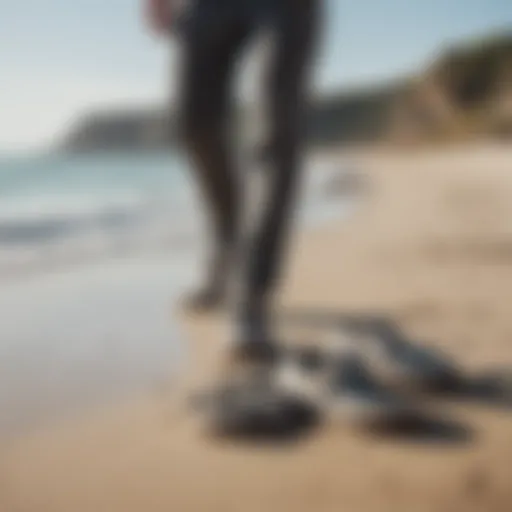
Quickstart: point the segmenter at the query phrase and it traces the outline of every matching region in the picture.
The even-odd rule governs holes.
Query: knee
[[[179,123],[179,130],[180,138],[185,145],[189,147],[194,147],[201,146],[208,144],[218,136],[220,124],[216,118],[209,112],[205,112],[195,109],[182,112]]]
[[[274,159],[280,160],[294,155],[298,148],[300,147],[303,136],[303,129],[297,122],[293,123],[282,119],[273,124],[270,132],[267,150],[267,155]]]
[[[300,142],[304,134],[305,128],[304,117],[303,113],[296,108],[290,108],[285,105],[281,105],[272,117],[270,124],[270,128],[271,144],[275,151],[294,149]]]

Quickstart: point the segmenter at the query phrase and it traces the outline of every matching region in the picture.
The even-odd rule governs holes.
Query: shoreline
[[[182,317],[178,320],[191,344],[192,357],[179,382],[148,397],[57,427],[45,430],[4,447],[0,471],[0,508],[7,510],[66,512],[196,511],[295,512],[348,510],[357,512],[459,510],[509,511],[512,504],[510,459],[512,455],[512,413],[487,406],[460,403],[446,404],[444,409],[475,436],[468,446],[443,446],[369,437],[340,425],[327,425],[303,444],[279,450],[224,445],[204,438],[195,418],[182,409],[183,390],[205,379],[215,368],[227,322],[219,315],[200,319]],[[512,152],[506,148],[485,145],[452,151],[416,154],[369,152],[361,161],[370,180],[369,197],[348,221],[335,221],[296,236],[288,278],[279,302],[283,305],[341,312],[378,312],[396,320],[410,337],[441,349],[469,370],[474,372],[512,365],[510,305],[512,301],[512,255],[508,249],[512,233]]]
[[[0,339],[0,372],[3,378],[0,393],[0,437],[36,431],[46,423],[57,424],[74,416],[83,417],[93,413],[96,406],[103,410],[106,404],[127,400],[130,395],[145,389],[162,388],[169,377],[165,361],[176,356],[177,348],[186,345],[177,322],[170,313],[181,292],[200,276],[199,262],[202,258],[200,236],[191,232],[188,247],[170,248],[144,245],[126,253],[111,254],[102,250],[96,257],[85,255],[81,260],[64,262],[47,258],[34,268],[25,268],[0,274]],[[314,230],[332,218],[345,218],[349,200],[343,197],[325,198],[325,206],[321,204],[327,179],[333,175],[332,163],[323,162],[326,174],[320,180],[309,174],[304,193],[307,202],[301,213],[300,230]],[[317,155],[313,162],[319,167],[319,159]],[[176,370],[177,363],[168,363]]]

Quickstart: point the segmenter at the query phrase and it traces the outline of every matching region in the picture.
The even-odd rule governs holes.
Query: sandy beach
[[[181,315],[178,322],[193,355],[179,379],[116,406],[108,406],[2,443],[0,454],[0,512],[217,512],[288,512],[325,511],[376,512],[509,511],[512,507],[512,410],[486,404],[445,402],[433,404],[469,432],[467,443],[440,443],[374,436],[337,424],[326,425],[299,444],[275,448],[228,445],[205,438],[194,416],[182,404],[191,383],[200,383],[215,369],[226,327],[225,317],[191,318]],[[288,276],[280,301],[283,308],[383,315],[398,322],[408,337],[441,349],[473,373],[512,368],[512,150],[504,145],[483,144],[439,149],[360,151],[351,157],[364,172],[368,182],[367,196],[350,220],[332,221],[296,236]],[[165,302],[163,289],[159,296]]]

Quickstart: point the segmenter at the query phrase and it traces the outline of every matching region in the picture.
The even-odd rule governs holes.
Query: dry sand
[[[456,404],[442,406],[473,435],[467,444],[442,445],[368,436],[342,425],[330,425],[302,443],[278,449],[242,447],[217,443],[205,438],[193,418],[182,410],[183,391],[174,389],[40,432],[2,447],[0,466],[0,512],[54,512],[319,511],[508,511],[512,509],[512,414],[499,408]],[[380,312],[398,320],[408,335],[440,347],[472,371],[512,365],[512,150],[484,144],[478,147],[412,153],[372,152],[359,157],[369,175],[369,199],[350,222],[335,223],[299,237],[282,300],[284,304],[345,312]],[[196,357],[185,373],[183,382],[203,377],[213,366],[224,330],[221,318],[182,319]]]

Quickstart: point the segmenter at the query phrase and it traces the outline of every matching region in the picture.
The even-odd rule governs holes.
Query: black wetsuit
[[[275,285],[281,265],[294,204],[301,161],[304,110],[307,105],[310,72],[319,27],[321,0],[190,0],[181,27],[184,48],[181,81],[181,125],[188,154],[192,161],[205,198],[211,211],[217,245],[216,257],[212,269],[214,279],[223,280],[230,264],[229,256],[237,237],[237,223],[242,205],[237,181],[229,122],[234,74],[239,59],[248,42],[264,32],[271,36],[272,50],[265,84],[266,102],[269,130],[266,145],[270,169],[268,190],[261,221],[250,243],[246,280],[246,296],[244,302],[251,305],[263,304]]]

